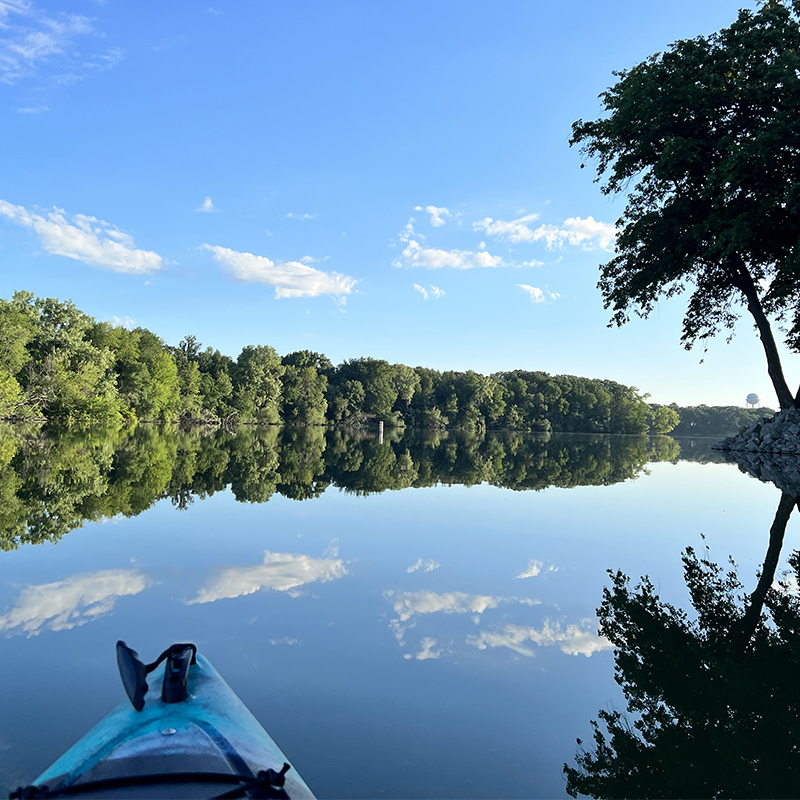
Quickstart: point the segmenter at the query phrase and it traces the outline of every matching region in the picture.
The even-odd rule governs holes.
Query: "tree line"
[[[16,292],[11,300],[0,301],[0,418],[19,420],[40,419],[92,424],[149,421],[216,424],[293,424],[301,426],[331,425],[355,428],[380,419],[388,427],[411,426],[433,430],[442,429],[589,432],[593,433],[666,434],[680,421],[672,408],[651,408],[637,389],[611,381],[520,370],[484,375],[474,372],[439,371],[368,358],[349,359],[336,366],[323,354],[304,349],[281,356],[269,345],[246,345],[235,359],[209,346],[204,349],[195,336],[189,334],[174,348],[146,328],[129,329],[93,319],[69,301],[37,297],[29,292]]]
[[[475,485],[483,483],[518,491],[612,484],[638,477],[649,462],[690,457],[672,437],[579,435],[559,437],[542,434],[409,431],[389,430],[382,443],[375,435],[321,427],[240,426],[236,431],[200,427],[144,426],[83,430],[28,425],[0,426],[0,549],[11,550],[23,544],[55,542],[87,521],[136,516],[166,498],[179,509],[228,488],[239,502],[264,503],[276,494],[295,500],[315,499],[331,486],[361,496],[392,490],[448,484]]]
[[[691,407],[681,407],[675,404],[665,406],[676,413],[680,422],[669,432],[674,436],[725,436],[737,433],[744,427],[748,427],[759,420],[772,416],[776,413],[773,409],[765,407],[757,408],[747,408],[736,406],[708,406],[703,404]],[[655,413],[660,406],[651,404],[651,407]]]

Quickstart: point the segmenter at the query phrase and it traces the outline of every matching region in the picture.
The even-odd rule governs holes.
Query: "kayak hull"
[[[34,781],[35,787],[47,786],[50,793],[105,797],[209,797],[226,791],[270,768],[278,773],[288,761],[276,744],[208,660],[198,654],[188,673],[188,698],[182,702],[166,703],[161,699],[164,665],[149,675],[149,688],[142,711],[136,711],[128,701],[122,702]],[[293,767],[285,776],[284,794],[272,795],[314,799],[314,795]]]

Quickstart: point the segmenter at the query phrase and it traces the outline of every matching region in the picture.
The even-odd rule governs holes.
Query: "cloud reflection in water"
[[[213,602],[217,600],[252,594],[263,589],[286,592],[293,596],[299,595],[297,588],[310,583],[331,581],[348,574],[342,559],[330,557],[316,558],[303,554],[277,553],[265,550],[263,563],[258,565],[224,568],[204,587],[198,591],[197,597],[186,601],[187,605]]]
[[[87,623],[113,610],[118,597],[135,595],[152,585],[152,581],[139,570],[105,570],[81,575],[75,575],[62,581],[28,586],[22,590],[13,609],[0,616],[0,631],[23,632],[30,636],[37,635],[44,629],[56,631],[67,630]]]
[[[539,646],[547,646],[558,645],[562,652],[569,655],[584,655],[588,657],[594,653],[613,648],[611,642],[595,633],[597,625],[596,621],[582,620],[580,625],[571,624],[562,629],[560,623],[545,619],[541,628],[508,624],[500,631],[482,631],[477,635],[469,635],[466,642],[482,650],[492,647],[506,647],[526,657],[534,657],[534,651],[529,647],[523,646],[527,641]]]

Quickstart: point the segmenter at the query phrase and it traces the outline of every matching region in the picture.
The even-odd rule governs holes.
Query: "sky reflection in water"
[[[732,553],[745,580],[760,565],[778,493],[726,464],[653,463],[636,479],[605,485],[517,492],[488,485],[417,488],[360,497],[330,488],[315,499],[299,502],[274,494],[268,503],[237,503],[231,491],[220,491],[180,512],[164,499],[141,515],[73,530],[56,545],[26,546],[0,556],[0,661],[7,666],[0,693],[0,772],[4,786],[28,781],[122,698],[113,658],[113,642],[122,637],[148,659],[172,641],[194,640],[269,730],[320,796],[536,797],[564,796],[563,763],[574,757],[576,736],[586,737],[598,708],[621,703],[608,642],[597,635],[595,614],[608,568],[652,576],[663,596],[685,606],[679,551],[687,545],[703,546],[701,535],[719,561]],[[797,533],[792,520],[786,542]]]

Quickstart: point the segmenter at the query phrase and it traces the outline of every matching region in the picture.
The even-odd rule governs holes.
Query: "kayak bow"
[[[10,798],[87,797],[171,798],[230,797],[315,799],[313,793],[289,763],[277,745],[207,659],[197,653],[194,644],[172,645],[151,665],[144,665],[133,650],[118,641],[117,653],[121,676],[130,701],[121,703],[37,778],[32,785],[12,792]],[[147,674],[154,673],[149,686],[146,680]]]

